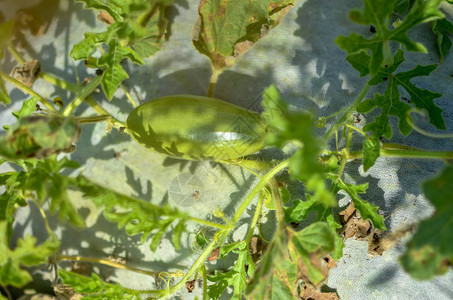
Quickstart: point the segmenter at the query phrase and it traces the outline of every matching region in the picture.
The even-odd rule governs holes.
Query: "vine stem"
[[[424,115],[417,109],[410,109],[406,114],[405,118],[406,120],[412,128],[413,129],[419,133],[426,136],[433,138],[453,138],[453,133],[446,133],[442,134],[436,133],[432,133],[422,129],[414,124],[410,114],[414,112],[420,115]]]
[[[63,111],[63,116],[69,116],[85,99],[86,98],[92,93],[101,82],[103,77],[101,76],[97,76],[91,80],[80,92],[80,94],[75,97],[72,101],[72,102],[68,104]]]
[[[37,97],[38,99],[46,108],[55,113],[57,113],[57,111],[53,105],[43,97],[39,94],[21,82],[10,76],[2,72],[0,72],[0,77],[9,82],[24,92],[30,95]]]
[[[79,261],[86,262],[97,263],[129,271],[144,274],[150,276],[155,276],[162,272],[154,272],[141,269],[129,266],[124,264],[118,263],[105,259],[95,258],[91,257],[73,256],[58,255],[57,258],[58,261]]]
[[[48,219],[42,207],[39,203],[35,198],[36,197],[31,197],[32,200],[37,207],[44,221],[46,230],[49,237],[52,233],[52,231],[49,224]]]
[[[276,166],[261,178],[257,185],[255,187],[247,196],[239,207],[231,220],[231,223],[236,224],[242,215],[245,210],[249,205],[252,200],[260,190],[264,188],[267,183],[278,173],[287,167],[289,163],[289,160],[285,160]]]
[[[82,88],[75,84],[73,84],[55,77],[47,73],[41,72],[40,77],[48,82],[61,88],[69,91],[77,95],[82,91]],[[92,108],[100,115],[110,115],[110,121],[116,128],[125,127],[125,124],[116,118],[107,111],[95,100],[91,96],[85,97],[85,102]]]
[[[327,141],[346,121],[347,121],[356,109],[366,95],[371,86],[368,81],[367,83],[356,98],[355,100],[342,116],[335,123],[328,131],[324,136]]]
[[[411,150],[406,150],[402,149],[402,150],[389,149],[381,148],[380,152],[380,156],[387,157],[407,158],[430,159],[439,159],[443,160],[448,159],[453,159],[453,151],[425,151],[421,150],[417,151]],[[362,151],[355,151],[349,153],[348,158],[351,159],[359,159],[363,157]]]
[[[230,226],[228,225],[220,224],[202,219],[194,217],[189,217],[188,220],[204,225],[211,227],[217,228],[220,229],[230,229]]]
[[[206,300],[207,298],[207,273],[205,265],[202,265],[199,270],[203,278],[203,300]]]

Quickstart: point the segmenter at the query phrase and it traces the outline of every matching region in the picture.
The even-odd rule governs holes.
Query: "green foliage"
[[[385,0],[373,1],[365,0],[363,11],[357,10],[350,11],[350,17],[352,21],[366,26],[373,25],[376,29],[376,33],[368,38],[353,32],[348,36],[338,36],[335,41],[339,47],[347,52],[349,56],[353,55],[356,58],[349,58],[348,61],[352,61],[357,60],[357,55],[361,56],[361,62],[363,62],[364,54],[368,55],[368,62],[365,69],[361,63],[358,69],[354,63],[351,65],[358,70],[363,77],[366,74],[375,75],[380,69],[386,57],[385,48],[388,47],[388,41],[394,41],[404,45],[408,51],[413,51],[427,53],[426,49],[422,44],[412,41],[407,35],[408,31],[417,25],[421,23],[432,21],[443,17],[443,14],[438,10],[438,6],[441,0],[432,0],[426,1],[420,0],[416,0],[414,4],[400,25],[392,30],[389,28],[391,15],[400,2],[397,0]],[[367,54],[369,49],[372,55]]]
[[[404,268],[412,277],[422,280],[430,279],[435,275],[439,275],[445,273],[453,263],[453,242],[451,238],[453,234],[453,191],[451,184],[453,181],[453,165],[450,164],[437,176],[427,181],[423,185],[423,190],[427,198],[435,206],[435,213],[429,218],[420,223],[418,229],[407,246],[407,250],[401,258],[401,262]]]
[[[306,181],[307,190],[314,193],[315,199],[326,206],[335,206],[336,202],[335,198],[328,190],[324,179],[323,168],[318,158],[323,148],[324,144],[323,140],[315,136],[314,131],[315,126],[312,114],[305,112],[290,112],[286,104],[280,97],[280,92],[272,85],[264,91],[262,105],[265,110],[262,115],[270,128],[267,138],[267,144],[282,147],[290,142],[302,146],[291,156],[289,163],[289,171],[292,178],[302,181]]]
[[[442,116],[442,110],[432,101],[442,96],[441,94],[418,88],[410,82],[413,78],[421,76],[428,76],[438,65],[432,65],[422,66],[418,65],[412,70],[398,73],[394,73],[402,62],[404,62],[404,51],[398,50],[394,56],[392,64],[380,69],[378,73],[370,79],[370,84],[376,85],[385,80],[387,81],[387,88],[384,94],[376,94],[373,99],[368,99],[362,102],[357,108],[358,112],[366,113],[378,107],[382,110],[381,114],[372,122],[367,123],[363,129],[367,131],[372,131],[375,137],[385,136],[388,140],[392,138],[392,129],[389,124],[389,115],[397,116],[399,120],[398,127],[400,131],[403,135],[408,135],[411,131],[412,127],[406,118],[410,118],[407,113],[412,109],[412,106],[402,100],[398,88],[400,86],[406,90],[410,96],[410,103],[417,108],[425,110],[428,114],[431,123],[438,129],[446,129],[444,120]]]
[[[436,34],[437,38],[437,43],[440,56],[440,61],[442,64],[445,56],[449,51],[452,45],[452,43],[448,34],[453,34],[453,25],[450,21],[445,18],[444,19],[440,19],[433,22],[433,32]]]
[[[229,271],[225,273],[220,272],[216,270],[213,276],[208,276],[209,281],[216,283],[208,286],[208,295],[210,299],[218,299],[228,286],[233,286],[234,290],[232,299],[242,299],[243,292],[246,288],[247,282],[247,277],[250,277],[253,273],[255,269],[255,265],[250,254],[247,243],[243,241],[231,245],[227,245],[221,248],[220,251],[222,257],[231,252],[238,253],[238,258],[234,267]]]
[[[79,167],[78,163],[69,160],[65,158],[58,160],[53,156],[46,159],[31,162],[31,165],[22,171],[8,173],[8,177],[5,181],[6,186],[5,197],[10,201],[5,205],[12,206],[16,202],[22,203],[34,196],[29,193],[34,192],[39,201],[42,203],[48,198],[50,199],[50,212],[55,213],[58,211],[60,219],[65,220],[78,227],[84,227],[84,221],[74,208],[69,198],[67,191],[71,184],[71,179],[61,174],[62,170],[68,168],[75,168]]]
[[[363,144],[363,150],[362,148],[363,158],[363,168],[365,172],[371,167],[372,167],[377,159],[380,155],[380,146],[381,148],[379,137],[375,136],[373,136],[366,139]]]
[[[130,235],[142,234],[142,243],[153,233],[152,241],[150,247],[152,251],[156,250],[164,234],[170,227],[173,222],[178,221],[177,225],[173,228],[173,244],[177,250],[180,248],[180,239],[181,235],[185,230],[185,223],[188,218],[187,214],[178,211],[178,210],[167,205],[163,206],[154,205],[143,200],[118,193],[97,184],[82,176],[78,176],[76,180],[78,188],[83,192],[84,196],[92,200],[98,206],[104,209],[104,217],[111,222],[117,223],[119,228],[125,227],[126,232]]]
[[[358,185],[348,184],[341,180],[337,180],[337,190],[343,190],[348,193],[352,200],[354,204],[354,206],[360,214],[364,220],[369,220],[375,228],[383,231],[387,229],[384,223],[384,218],[376,211],[380,208],[362,199],[358,196],[359,192],[361,194],[365,193],[368,187],[368,183]]]
[[[297,297],[295,286],[302,278],[307,283],[318,287],[326,280],[327,272],[321,263],[323,257],[334,251],[336,242],[335,233],[326,222],[316,222],[298,232],[293,232],[288,229],[276,232],[275,237],[257,268],[252,279],[247,288],[247,296],[251,299],[289,299]]]
[[[315,212],[317,213],[315,221],[322,221],[327,223],[331,229],[335,234],[335,248],[332,254],[333,259],[338,259],[342,257],[343,253],[344,244],[341,237],[337,232],[337,229],[341,228],[341,226],[336,220],[332,208],[326,207],[316,201],[315,198],[310,196],[311,195],[306,195],[307,200],[303,201],[299,199],[294,201],[292,207],[285,207],[285,221],[288,223],[299,223],[307,218],[308,214],[311,212]]]
[[[141,299],[138,292],[130,290],[126,290],[118,284],[113,285],[105,282],[101,280],[99,276],[93,273],[90,278],[88,277],[71,272],[66,271],[62,269],[59,269],[59,275],[61,278],[63,283],[70,286],[78,293],[82,295],[81,299],[88,300],[97,300],[112,299],[116,300],[131,299]]]
[[[199,13],[199,17],[195,26],[192,39],[194,46],[200,53],[205,55],[209,58],[214,69],[219,70],[232,66],[239,57],[248,50],[261,38],[270,30],[279,24],[290,8],[293,4],[294,0],[272,0],[250,1],[234,0],[221,2],[214,0],[208,0],[206,1],[201,1],[198,9]]]
[[[71,51],[70,56],[77,60],[83,59],[87,61],[90,66],[94,68],[102,68],[104,72],[102,83],[103,89],[108,99],[112,99],[121,82],[129,77],[125,70],[121,65],[122,61],[127,58],[137,64],[144,64],[144,58],[148,57],[156,53],[162,47],[163,41],[168,25],[168,18],[167,13],[174,0],[161,0],[152,2],[143,0],[132,0],[122,1],[78,0],[85,3],[88,8],[96,9],[105,12],[113,19],[106,31],[99,33],[85,33],[85,39],[75,45]],[[108,45],[108,51],[99,58],[92,57],[96,49],[102,45]]]
[[[57,237],[53,235],[44,242],[39,245],[36,245],[36,238],[28,235],[23,239],[18,240],[16,248],[13,250],[9,249],[9,240],[7,237],[7,225],[5,221],[0,221],[0,284],[4,286],[9,285],[17,287],[22,287],[33,279],[32,278],[29,272],[21,268],[21,266],[33,266],[46,263],[49,256],[58,250],[59,244]]]
[[[80,127],[75,117],[69,117],[65,118],[57,115],[41,116],[36,115],[20,118],[17,123],[10,127],[6,135],[0,137],[0,143],[2,146],[0,149],[0,156],[13,160],[32,158],[44,158],[56,153],[65,152],[70,152],[74,150],[73,144],[79,139],[80,133]],[[22,108],[15,116],[20,117],[29,113],[30,109],[27,107],[35,101],[33,98],[26,102]]]

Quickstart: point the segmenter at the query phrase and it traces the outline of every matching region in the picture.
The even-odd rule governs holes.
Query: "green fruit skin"
[[[239,158],[257,152],[263,148],[266,130],[266,126],[260,114],[214,98],[190,95],[173,95],[152,100],[139,106],[130,113],[126,122],[127,131],[137,142],[147,148],[171,157],[193,160],[205,160],[224,161]]]

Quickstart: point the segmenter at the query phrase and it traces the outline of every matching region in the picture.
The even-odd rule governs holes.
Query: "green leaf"
[[[232,66],[239,57],[248,50],[262,37],[270,30],[280,23],[293,4],[294,0],[268,0],[254,1],[232,0],[230,1],[202,0],[198,6],[199,17],[194,27],[192,39],[194,45],[197,50],[209,58],[214,69],[218,70]]]
[[[372,223],[373,227],[383,231],[387,230],[387,229],[384,223],[384,218],[376,211],[380,208],[366,201],[361,199],[358,195],[360,192],[361,194],[365,193],[368,187],[368,183],[358,185],[348,184],[341,180],[337,180],[337,187],[343,190],[348,193],[352,200],[354,204],[354,206],[360,214],[364,220],[368,220]]]
[[[95,0],[76,0],[81,2],[85,2],[87,8],[90,8],[99,10],[107,12],[116,22],[121,22],[123,19],[121,15],[122,15],[122,7],[119,2],[115,1]],[[125,1],[126,3],[131,1]]]
[[[427,53],[426,49],[422,44],[412,41],[407,35],[408,31],[417,25],[421,23],[432,21],[445,16],[439,11],[438,7],[441,0],[431,0],[427,1],[421,0],[416,0],[410,11],[399,26],[392,30],[390,29],[390,17],[394,10],[399,7],[400,1],[396,0],[378,0],[372,1],[368,0],[364,0],[364,7],[362,11],[358,10],[354,10],[350,12],[350,17],[352,21],[366,26],[373,25],[376,29],[376,33],[367,38],[353,32],[348,36],[339,36],[334,40],[340,48],[346,51],[349,55],[357,53],[364,50],[372,52],[368,66],[369,72],[372,76],[378,72],[384,60],[384,47],[387,47],[389,41],[393,41],[403,44],[408,51],[413,51]]]
[[[59,247],[59,242],[56,236],[52,236],[42,244],[36,246],[36,238],[28,235],[23,239],[18,239],[17,246],[14,250],[9,249],[7,237],[7,225],[5,221],[0,221],[0,284],[4,286],[11,285],[15,287],[21,287],[32,280],[31,275],[26,271],[21,269],[21,265],[28,266],[32,266],[47,263],[48,257],[57,251]]]
[[[40,159],[56,153],[72,151],[74,143],[79,139],[80,133],[80,127],[77,121],[74,117],[69,117],[65,118],[57,115],[50,115],[48,116],[30,116],[19,119],[17,123],[8,130],[7,134],[0,137],[0,143],[2,146],[0,149],[0,155],[12,160],[19,159],[26,159],[34,157]],[[19,112],[19,114],[26,114],[27,107]]]
[[[120,63],[124,58],[128,58],[132,61],[138,64],[143,64],[144,62],[142,59],[135,51],[128,47],[119,46],[117,40],[112,40],[109,44],[109,50],[108,54],[101,57],[97,63],[101,66],[106,66],[106,69],[103,74],[102,85],[105,93],[109,100],[112,99],[114,94],[118,88],[121,82],[129,77],[127,73],[123,68]]]
[[[368,138],[364,140],[362,152],[363,154],[363,167],[365,172],[375,164],[375,162],[380,155],[380,139],[374,136],[369,138]]]
[[[14,117],[15,116],[18,119],[31,115],[32,113],[36,111],[36,106],[38,102],[38,97],[34,96],[33,97],[29,99],[24,101],[20,110],[12,113]]]
[[[440,57],[440,61],[442,64],[445,56],[449,51],[452,45],[451,38],[447,35],[449,34],[453,34],[453,24],[448,20],[444,18],[444,19],[437,20],[433,22],[433,32],[436,34],[437,38],[437,43],[439,51]]]
[[[128,58],[133,62],[139,64],[144,64],[143,59],[154,54],[161,49],[163,42],[163,38],[167,31],[169,22],[169,13],[173,0],[153,1],[117,1],[109,0],[105,1],[97,0],[82,0],[88,8],[100,10],[108,13],[115,21],[113,24],[109,25],[106,31],[99,33],[85,33],[85,39],[75,45],[71,51],[71,57],[77,60],[84,59],[89,67],[97,68],[103,67],[103,74],[102,87],[109,101],[117,90],[121,82],[129,77],[127,73],[120,64],[124,59]],[[104,45],[108,44],[108,52],[104,54],[99,58],[92,56],[96,49]]]
[[[291,156],[289,163],[289,172],[292,178],[302,181],[306,181],[306,186],[309,192],[313,192],[317,200],[327,206],[335,206],[336,202],[335,198],[328,190],[323,173],[323,167],[318,158],[324,146],[324,141],[316,136],[314,132],[315,126],[315,121],[312,114],[303,111],[295,112],[290,112],[286,104],[280,97],[280,92],[273,86],[271,86],[264,91],[262,105],[265,110],[262,115],[269,126],[269,130],[266,138],[266,142],[271,145],[282,147],[289,143],[297,144],[300,148]]]
[[[307,194],[307,200],[303,201],[299,199],[295,200],[292,206],[284,208],[285,212],[285,221],[288,223],[298,223],[306,219],[310,212],[316,212],[317,214],[315,222],[322,221],[326,222],[335,234],[335,248],[331,256],[335,259],[339,259],[343,256],[343,252],[344,244],[340,235],[335,231],[342,227],[335,219],[333,209],[324,207],[321,203],[320,205],[316,199]]]
[[[233,286],[234,289],[232,299],[242,299],[242,295],[246,288],[248,275],[252,274],[254,270],[254,263],[246,244],[243,240],[243,242],[227,247],[225,254],[235,250],[239,255],[234,267],[229,271],[225,273],[222,273],[216,270],[213,276],[208,276],[209,281],[216,283],[208,286],[208,296],[212,299],[218,299],[228,286]]]
[[[85,33],[85,39],[78,43],[74,45],[70,53],[70,55],[73,59],[78,60],[85,59],[89,59],[90,55],[96,50],[99,45],[106,41],[106,33]]]
[[[293,236],[292,241],[303,263],[306,279],[305,281],[315,286],[319,286],[325,280],[327,276],[319,267],[319,263],[321,259],[335,248],[335,234],[326,222],[316,222],[307,227]]]
[[[126,196],[99,185],[80,175],[76,180],[76,185],[83,193],[85,197],[90,199],[96,205],[104,208],[104,216],[107,220],[118,224],[118,228],[125,228],[126,233],[130,235],[142,234],[142,242],[145,242],[148,237],[152,234],[152,240],[150,247],[152,251],[156,250],[164,234],[168,231],[173,222],[179,221],[173,231],[173,242],[178,248],[181,234],[185,229],[185,223],[188,219],[188,215],[166,205],[162,206],[154,205],[143,200],[134,197]]]
[[[413,277],[420,280],[426,280],[431,278],[436,275],[444,274],[449,269],[453,262],[453,242],[451,238],[453,235],[453,190],[450,185],[453,181],[453,165],[448,165],[439,175],[427,181],[423,185],[423,190],[428,200],[434,205],[435,209],[434,215],[420,223],[418,228],[411,240],[407,245],[407,250],[401,258],[401,262],[405,270]]]
[[[93,273],[90,278],[88,277],[71,272],[65,270],[60,268],[58,271],[59,272],[59,276],[64,284],[71,286],[76,292],[84,295],[83,299],[97,300],[112,299],[116,300],[129,299],[134,299],[138,300],[141,299],[139,291],[129,290],[124,289],[118,284],[113,284],[107,283],[101,280],[99,276]]]
[[[371,58],[370,57],[367,53],[366,51],[362,50],[357,53],[351,54],[346,57],[346,60],[350,63],[352,67],[359,71],[361,77],[365,76],[371,73],[369,67]]]
[[[442,96],[441,94],[418,88],[410,82],[413,78],[421,76],[428,76],[438,65],[432,65],[422,66],[418,65],[412,70],[394,74],[398,67],[404,60],[404,54],[402,50],[398,50],[394,56],[392,64],[381,69],[374,77],[370,79],[370,84],[377,84],[387,79],[387,88],[384,95],[375,94],[374,99],[368,99],[364,101],[357,107],[357,111],[361,113],[366,113],[378,107],[382,110],[380,115],[363,127],[365,131],[372,131],[374,137],[384,136],[389,139],[392,137],[392,129],[389,123],[389,116],[391,115],[399,117],[398,129],[405,136],[411,132],[412,128],[406,117],[411,118],[408,114],[413,107],[402,100],[398,88],[400,86],[406,90],[410,96],[410,103],[415,105],[418,109],[424,109],[428,114],[430,122],[439,129],[446,129],[444,120],[442,116],[442,109],[435,104],[433,100]]]

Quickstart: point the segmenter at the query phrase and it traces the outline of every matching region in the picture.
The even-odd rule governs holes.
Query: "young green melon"
[[[151,150],[173,157],[194,160],[207,160],[222,161],[242,157],[263,149],[266,126],[260,114],[214,98],[190,95],[173,95],[152,100],[139,106],[130,113],[126,122],[126,126],[129,133],[138,143]]]

